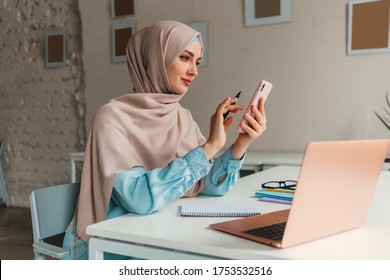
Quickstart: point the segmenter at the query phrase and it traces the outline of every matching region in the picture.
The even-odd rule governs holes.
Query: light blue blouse
[[[179,199],[199,180],[204,177],[204,189],[200,194],[204,195],[221,196],[227,193],[236,183],[239,177],[239,171],[243,162],[243,158],[239,160],[235,160],[231,153],[231,147],[213,161],[209,161],[201,147],[197,147],[182,157],[177,158],[170,162],[167,166],[147,171],[141,166],[137,166],[118,174],[115,179],[106,219],[117,217],[125,214],[132,213],[143,215],[152,213],[168,206]],[[76,224],[73,220],[64,238],[64,247],[69,249],[69,255],[63,259],[86,259],[88,256],[88,244],[82,240],[75,241]],[[114,259],[119,257],[111,254],[105,254],[105,259]],[[220,182],[217,180],[226,173],[226,177]]]

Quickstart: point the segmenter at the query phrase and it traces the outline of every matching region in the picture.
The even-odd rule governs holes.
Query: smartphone
[[[245,112],[253,117],[253,114],[251,108],[252,105],[258,107],[260,98],[262,97],[263,98],[263,102],[265,102],[272,89],[272,84],[264,80],[261,80],[254,93],[250,102],[249,103],[243,116],[238,127],[238,132],[241,133],[245,133],[245,131],[240,127],[241,123],[244,123],[248,125],[248,121],[244,118]]]

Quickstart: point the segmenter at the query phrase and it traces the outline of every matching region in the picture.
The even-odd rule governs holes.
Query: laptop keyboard
[[[265,238],[272,240],[276,240],[278,241],[282,240],[282,239],[286,224],[286,222],[282,222],[282,223],[273,224],[268,226],[264,226],[244,231],[242,232],[249,234],[260,237]]]

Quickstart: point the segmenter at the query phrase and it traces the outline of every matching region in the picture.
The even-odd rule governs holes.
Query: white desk
[[[278,153],[274,155],[264,158],[263,163],[262,161],[263,166],[276,166],[280,165],[289,166],[301,166],[302,162],[303,162],[304,154],[302,153]]]
[[[367,220],[363,227],[307,243],[284,249],[276,249],[244,239],[210,229],[208,225],[219,221],[228,220],[233,218],[185,218],[180,216],[179,207],[184,199],[178,201],[165,209],[151,215],[143,216],[130,214],[92,225],[87,227],[87,234],[94,236],[90,241],[90,259],[98,259],[103,257],[103,252],[110,252],[148,259],[211,259],[215,258],[240,259],[390,259],[390,220],[387,215],[390,211],[390,205],[387,201],[390,197],[390,172],[384,170],[381,175]],[[210,197],[200,196],[190,199],[202,199],[206,201],[251,201],[262,213],[289,208],[290,206],[259,202],[252,197],[263,181],[276,180],[297,179],[299,167],[279,166],[241,178],[234,190],[224,197]]]
[[[79,161],[84,161],[84,152],[76,152],[70,154],[70,167],[71,183],[76,183],[76,162]]]
[[[303,158],[303,153],[293,153],[285,152],[287,153],[271,152],[263,152],[247,151],[246,155],[241,171],[249,171],[249,173],[258,172],[264,169],[271,167],[278,166],[276,165],[300,166],[302,162]],[[76,152],[70,154],[70,165],[71,183],[76,182],[76,162],[84,160],[84,152]]]
[[[245,173],[253,173],[257,172],[273,167],[281,165],[292,166],[300,166],[302,163],[304,155],[303,153],[281,152],[263,152],[247,151],[245,159],[241,169]],[[70,153],[70,163],[71,183],[76,182],[76,162],[84,160],[84,152]],[[390,170],[390,163],[384,163],[383,170]]]
[[[280,155],[280,153],[272,152],[257,152],[247,151],[244,162],[241,168],[241,170],[251,171],[258,172],[262,170],[263,168],[264,161],[268,159],[273,158],[279,155]]]

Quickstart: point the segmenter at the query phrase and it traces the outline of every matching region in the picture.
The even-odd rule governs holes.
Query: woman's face
[[[201,45],[199,41],[195,41],[187,46],[183,52],[178,56],[168,68],[167,71],[168,79],[172,90],[177,94],[181,95],[186,93],[190,85],[194,79],[198,74],[198,67],[201,61],[201,56],[202,52],[201,49]]]

